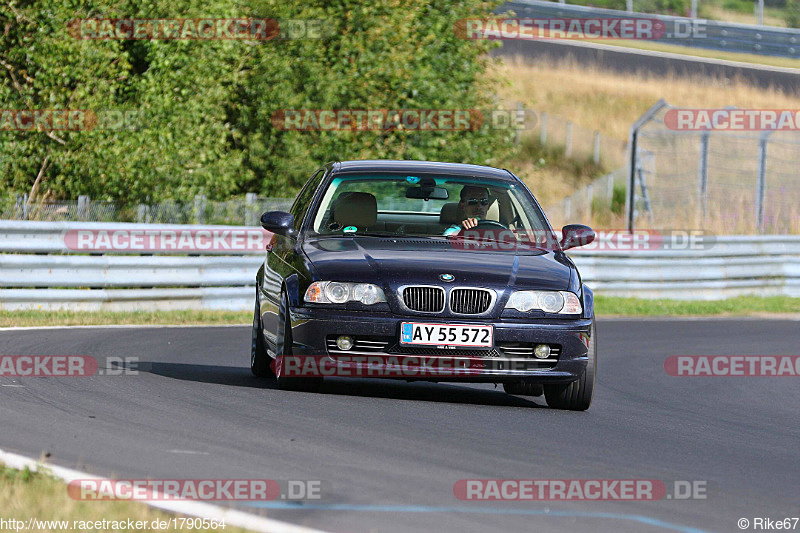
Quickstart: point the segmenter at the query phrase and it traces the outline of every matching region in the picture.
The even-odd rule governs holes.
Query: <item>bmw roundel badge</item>
[[[442,281],[447,282],[451,282],[455,280],[455,276],[451,274],[447,273],[444,273],[439,276]]]

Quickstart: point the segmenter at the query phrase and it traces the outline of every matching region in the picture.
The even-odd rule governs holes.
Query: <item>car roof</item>
[[[331,163],[333,174],[349,172],[393,172],[434,173],[492,178],[507,181],[519,181],[510,171],[486,166],[457,163],[404,160],[352,160]]]

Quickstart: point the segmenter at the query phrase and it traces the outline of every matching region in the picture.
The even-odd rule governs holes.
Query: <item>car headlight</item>
[[[304,301],[309,303],[338,304],[342,304],[348,302],[359,302],[366,305],[372,305],[381,302],[386,302],[385,294],[381,288],[373,284],[336,282],[326,281],[319,281],[311,284],[308,288],[304,297]]]
[[[574,293],[567,291],[517,291],[512,294],[505,307],[515,309],[521,312],[527,312],[531,310],[541,310],[547,313],[556,314],[582,314],[582,306],[580,301]]]

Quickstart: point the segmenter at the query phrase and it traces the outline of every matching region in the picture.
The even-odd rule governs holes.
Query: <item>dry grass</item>
[[[57,527],[50,529],[40,527],[37,531],[77,531],[81,529],[72,527],[74,521],[114,521],[125,522],[130,518],[133,522],[142,521],[152,524],[153,520],[168,521],[174,516],[140,503],[124,501],[84,501],[71,499],[67,492],[67,484],[54,478],[25,470],[21,471],[5,468],[0,463],[0,518],[21,520],[26,522],[31,518],[48,521],[70,521],[69,527],[65,529]],[[227,525],[216,529],[202,529],[198,531],[223,531],[227,533],[242,533],[246,530]],[[177,522],[184,528],[153,529],[149,527],[141,531],[167,531],[171,532],[188,531],[185,523]],[[101,527],[90,529],[94,531],[112,531]]]
[[[682,78],[670,75],[664,77],[641,74],[635,76],[582,66],[568,59],[558,64],[548,63],[526,64],[520,58],[499,63],[495,73],[509,80],[509,84],[501,88],[501,99],[519,101],[531,108],[562,116],[589,130],[597,130],[606,135],[622,140],[627,139],[631,124],[661,97],[675,107],[712,108],[728,106],[747,108],[800,108],[800,95],[790,96],[778,90],[758,88],[736,79],[719,80],[702,77]]]
[[[655,41],[639,40],[589,40],[585,42],[593,42],[606,45],[671,53],[704,58],[719,59],[723,60],[786,68],[800,68],[800,60],[791,58],[753,54],[742,52],[731,52],[682,46]]]
[[[574,122],[576,130],[596,131],[609,138],[625,142],[632,124],[661,97],[675,107],[700,108],[714,108],[733,106],[744,108],[800,109],[800,93],[791,96],[779,90],[758,88],[736,79],[687,78],[649,75],[632,76],[578,65],[569,59],[556,64],[543,62],[531,65],[517,59],[506,61],[495,66],[495,74],[509,80],[500,90],[500,100],[505,106],[512,102],[523,102],[527,107],[548,113],[548,132],[557,120]],[[523,133],[521,156],[510,163],[545,206],[553,205],[598,177],[598,169],[585,165],[568,165],[561,161],[540,163],[538,154],[529,147],[536,144],[538,129]],[[721,215],[721,206],[710,204],[706,221],[692,220],[697,212],[696,206],[685,205],[691,212],[684,213],[679,220],[656,220],[656,227],[699,227],[721,234],[754,232],[753,216],[746,214],[745,204],[735,221],[729,220],[731,202],[726,200],[727,215]],[[755,175],[755,155],[750,160],[738,159],[749,155],[740,153],[735,143],[724,142],[715,148],[724,165],[737,167],[735,172],[721,181],[714,175],[716,185],[732,188],[730,192],[743,187],[752,198],[750,174]],[[773,212],[767,214],[768,218],[783,219],[774,231],[798,233],[798,211],[787,196],[778,202],[767,198]],[[794,152],[788,152],[781,158],[773,158],[769,175],[790,193],[795,186],[785,183],[784,176],[793,174],[796,165]],[[594,211],[592,220],[581,220],[599,227],[625,227],[623,217]],[[692,182],[683,188],[690,196],[696,188],[696,163],[680,162],[691,167]],[[547,212],[554,224],[561,224],[560,214]],[[670,161],[661,157],[658,164],[670,166]],[[580,216],[580,211],[575,209],[572,216]],[[776,154],[777,146],[773,146],[771,153]],[[692,203],[689,199],[672,199]],[[660,209],[661,215],[670,210]],[[684,158],[693,156],[687,152]]]

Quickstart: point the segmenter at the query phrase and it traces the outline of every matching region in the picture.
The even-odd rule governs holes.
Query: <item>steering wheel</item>
[[[480,220],[476,226],[473,227],[476,229],[482,229],[501,228],[505,230],[509,230],[509,227],[497,221],[489,220]]]

